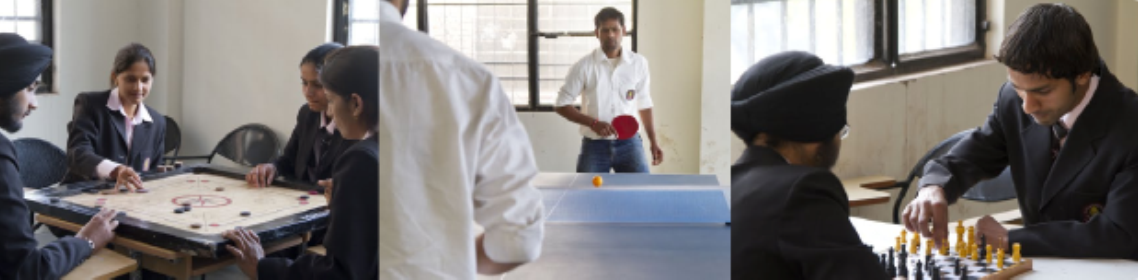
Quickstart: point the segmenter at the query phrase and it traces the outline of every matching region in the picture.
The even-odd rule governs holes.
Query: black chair
[[[180,127],[174,119],[166,115],[166,125],[165,142],[164,153],[174,157],[178,156],[179,151],[181,142],[181,134]]]
[[[246,124],[230,132],[218,143],[210,154],[206,156],[181,156],[169,157],[170,160],[205,159],[207,163],[211,163],[215,155],[219,155],[241,165],[251,167],[264,163],[269,163],[277,157],[281,148],[281,144],[275,133],[267,126],[260,124]]]
[[[34,189],[39,189],[53,185],[61,181],[65,175],[67,170],[66,155],[65,151],[46,141],[34,138],[23,138],[12,141],[17,151],[17,161],[19,165],[19,175],[24,187]],[[28,219],[34,230],[36,230],[43,224],[37,224],[34,219],[34,213]]]
[[[963,138],[974,131],[974,129],[969,129],[955,134],[939,143],[923,156],[913,167],[905,180],[897,183],[896,187],[900,187],[900,192],[894,202],[892,216],[894,224],[900,224],[899,212],[903,199],[906,195],[909,188],[923,173],[924,167],[928,161],[939,157],[947,153]]]
[[[18,155],[19,172],[20,178],[26,188],[39,189],[53,185],[61,181],[67,172],[67,157],[65,151],[50,143],[44,140],[33,138],[23,138],[13,141]]]
[[[1017,196],[1013,181],[1010,172],[1010,167],[1004,169],[1002,173],[996,177],[979,182],[963,195],[962,198],[973,201],[984,202],[998,202],[1016,198]]]

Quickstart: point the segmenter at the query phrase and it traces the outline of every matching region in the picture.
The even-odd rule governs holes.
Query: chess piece
[[[894,248],[902,249],[903,250],[901,246],[902,246],[902,238],[898,236],[898,237],[895,238],[895,244]]]
[[[902,230],[900,235],[901,243],[902,244],[906,244],[907,238],[907,230]]]
[[[987,249],[986,236],[982,235],[980,237],[980,241],[979,246],[978,246],[981,251],[978,253],[981,255],[986,255],[988,250],[990,250],[991,249]]]
[[[992,263],[992,246],[989,244],[985,246],[985,249],[987,253],[986,256],[986,262],[988,263]]]
[[[997,251],[997,265],[998,269],[1002,270],[1004,268],[1004,264],[1005,254],[1003,248],[998,248]]]
[[[1013,259],[1013,263],[1020,263],[1021,258],[1021,254],[1020,253],[1021,247],[1020,243],[1014,243],[1013,246],[1013,253],[1012,257]]]
[[[931,256],[931,250],[933,246],[934,248],[934,243],[932,239],[928,239],[926,243],[925,250],[925,255],[927,256]]]
[[[940,249],[940,255],[943,256],[948,256],[948,240],[946,239],[944,239],[939,249]]]
[[[914,234],[910,246],[910,254],[917,254],[918,250],[920,246],[920,238],[919,234]]]
[[[902,261],[899,266],[898,269],[898,276],[906,276],[910,273],[908,273],[907,261]]]
[[[974,233],[975,227],[973,226],[969,226],[967,230],[967,244],[968,244],[970,248],[972,244],[974,244],[975,237]]]
[[[957,238],[958,236],[956,243],[955,243],[957,247],[961,247],[959,246],[964,243],[964,233],[965,229],[962,223],[962,220],[958,220],[958,224],[956,228]]]
[[[971,244],[970,247],[971,256],[971,260],[976,261],[980,261],[976,244]]]

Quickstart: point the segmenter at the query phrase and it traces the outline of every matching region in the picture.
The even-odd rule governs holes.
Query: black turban
[[[832,138],[847,124],[846,103],[854,78],[854,72],[846,67],[827,65],[815,55],[804,52],[783,52],[763,59],[747,70],[736,83],[731,96],[731,129],[748,144],[760,133],[767,133],[782,139],[798,142],[822,142]]]
[[[0,33],[0,98],[7,98],[34,83],[37,77],[44,71],[51,61],[52,50],[46,46],[35,44],[30,44],[22,37],[13,33]]]

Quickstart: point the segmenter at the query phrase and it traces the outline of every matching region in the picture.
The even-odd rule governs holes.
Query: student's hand
[[[326,199],[326,201],[330,203],[331,201],[332,193],[334,185],[333,183],[333,179],[328,179],[324,180],[320,180],[318,181],[318,185],[324,188],[324,195]]]
[[[660,150],[659,146],[654,143],[652,143],[650,149],[652,154],[653,160],[653,165],[656,166],[660,164],[664,161],[664,156],[661,149]]]
[[[271,185],[276,175],[276,169],[274,165],[270,163],[260,164],[253,168],[246,176],[247,183],[251,186],[259,188],[267,187]]]
[[[263,249],[258,236],[253,232],[249,230],[239,229],[225,231],[222,236],[234,242],[236,246],[232,245],[226,245],[226,249],[236,258],[236,263],[245,275],[251,279],[257,279],[257,267],[258,263],[264,256]]]
[[[993,250],[1000,248],[1004,249],[1006,251],[1009,249],[1007,240],[1008,234],[1008,230],[989,215],[985,215],[981,219],[977,221],[976,225],[975,240],[980,240],[980,236],[985,236],[984,241],[988,244],[992,245]]]
[[[932,237],[937,248],[948,244],[941,244],[948,236],[948,203],[944,196],[944,192],[941,186],[933,185],[920,188],[916,198],[907,205],[902,214],[901,219],[908,231],[915,232],[919,232],[923,237],[928,238]],[[929,223],[932,223],[932,230],[929,229]]]
[[[503,274],[512,270],[520,266],[525,263],[498,263],[489,258],[485,250],[483,242],[484,242],[484,234],[480,234],[475,240],[476,246],[476,267],[477,273],[490,276]]]
[[[133,191],[143,188],[141,178],[131,167],[124,165],[120,165],[111,172],[111,177],[116,179],[116,189],[125,186],[128,190]]]
[[[602,137],[607,137],[616,134],[615,128],[611,124],[607,122],[598,121],[590,127],[595,133]]]
[[[89,222],[80,229],[75,236],[77,238],[89,240],[95,245],[92,254],[101,249],[115,237],[114,229],[118,226],[119,222],[114,219],[118,212],[115,210],[107,208],[102,208],[100,212],[93,216]]]

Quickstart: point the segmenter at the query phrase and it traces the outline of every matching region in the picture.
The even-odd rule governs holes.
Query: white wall
[[[703,46],[703,75],[701,109],[700,174],[716,174],[722,185],[730,185],[730,166],[731,162],[730,151],[732,140],[734,136],[730,131],[730,84],[730,52],[725,50],[730,44],[730,1],[705,1],[704,7]]]
[[[183,131],[183,150],[189,153],[199,154],[207,152],[228,132],[245,123],[263,123],[277,132],[282,141],[286,141],[295,123],[296,111],[304,101],[301,90],[298,66],[306,52],[322,43],[330,29],[327,25],[328,2],[309,0],[196,0],[184,1],[183,78],[181,110],[185,112],[180,120]]]
[[[727,184],[727,159],[713,154],[726,155],[727,147],[720,143],[727,143],[729,130],[723,125],[729,117],[727,106],[726,78],[717,78],[716,74],[726,77],[727,58],[715,52],[705,52],[704,46],[727,46],[729,41],[724,18],[728,13],[727,2],[706,4],[717,9],[705,9],[705,3],[698,1],[672,0],[656,0],[640,2],[638,50],[649,61],[652,78],[653,111],[658,141],[665,154],[665,163],[651,168],[653,173],[718,174],[722,184]],[[550,172],[574,172],[581,140],[577,127],[552,112],[519,113],[519,115],[530,134],[540,170]],[[721,30],[708,30],[704,23],[722,21],[718,26]],[[716,17],[705,20],[705,15]],[[705,69],[714,69],[708,73],[704,73]],[[645,137],[645,150],[648,143]]]

